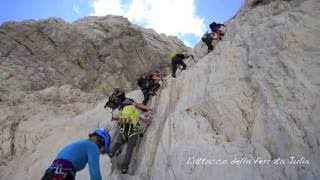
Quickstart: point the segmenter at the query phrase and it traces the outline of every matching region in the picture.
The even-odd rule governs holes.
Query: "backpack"
[[[201,40],[206,43],[208,43],[209,42],[210,44],[213,39],[211,35],[207,32],[202,36]]]
[[[222,25],[223,27],[224,25],[225,24],[215,23],[217,22],[212,22],[209,26],[212,31],[213,32],[214,32],[220,29]]]
[[[113,92],[106,103],[104,107],[104,108],[108,107],[114,110],[115,109],[119,107],[124,99],[125,99],[125,94],[124,90],[119,88],[115,88]]]
[[[129,106],[124,106],[121,112],[121,115],[118,122],[122,125],[129,124],[135,127],[138,125],[139,119],[139,115],[140,113],[137,108],[133,105],[127,105]]]
[[[175,53],[173,56],[172,54],[171,61],[176,61],[185,59],[185,54],[182,52],[177,52],[179,53]]]
[[[145,79],[145,77],[144,76],[140,76],[137,80],[137,84],[141,89],[144,83]]]
[[[149,76],[151,75],[147,75],[145,76],[144,75],[140,76],[137,80],[137,83],[140,88],[143,89],[148,89],[149,87],[149,86],[150,82],[149,84],[150,79],[153,79]]]
[[[217,23],[215,22],[213,22],[209,25],[210,29],[214,29],[217,28]]]
[[[172,52],[169,57],[170,61],[171,60],[176,56],[177,52]]]

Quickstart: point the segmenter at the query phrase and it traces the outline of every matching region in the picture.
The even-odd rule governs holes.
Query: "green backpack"
[[[119,123],[122,124],[129,124],[133,125],[133,127],[137,126],[139,121],[139,115],[140,113],[138,109],[133,105],[127,105],[129,106],[124,106],[121,112],[121,115],[119,121],[120,119]]]

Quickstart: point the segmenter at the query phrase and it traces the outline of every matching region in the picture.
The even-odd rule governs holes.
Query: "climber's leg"
[[[123,137],[123,134],[121,133],[119,133],[115,143],[113,145],[110,149],[109,154],[110,157],[112,158],[115,154],[118,149],[125,143],[125,141]]]
[[[183,69],[182,67],[182,70],[185,70],[187,66],[183,61],[182,59],[179,63],[181,66],[182,64]]]
[[[122,173],[127,173],[127,171],[129,167],[133,152],[138,139],[138,133],[134,133],[136,134],[131,135],[128,140],[126,153],[121,167],[122,171]]]
[[[142,90],[144,97],[144,99],[142,103],[146,106],[149,100],[149,91],[147,89],[143,89],[145,90]]]
[[[176,78],[174,77],[176,77],[177,66],[177,62],[176,61],[172,61],[172,77]]]

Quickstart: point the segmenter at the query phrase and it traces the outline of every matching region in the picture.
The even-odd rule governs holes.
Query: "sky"
[[[104,16],[109,14],[125,16],[132,22],[147,28],[151,28],[160,33],[176,36],[184,42],[187,46],[192,47],[197,44],[204,33],[209,30],[209,24],[214,21],[219,23],[223,23],[235,15],[240,8],[244,0],[2,0],[0,7],[0,25],[4,22],[12,20],[19,21],[27,19],[44,19],[50,17],[59,17],[69,22],[72,22],[82,17],[89,16]]]

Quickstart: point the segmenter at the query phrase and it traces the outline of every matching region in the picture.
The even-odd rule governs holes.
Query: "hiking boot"
[[[173,76],[171,77],[176,78],[176,75],[174,74],[171,75]]]
[[[128,171],[129,170],[124,168],[121,170],[122,174],[127,174]]]

